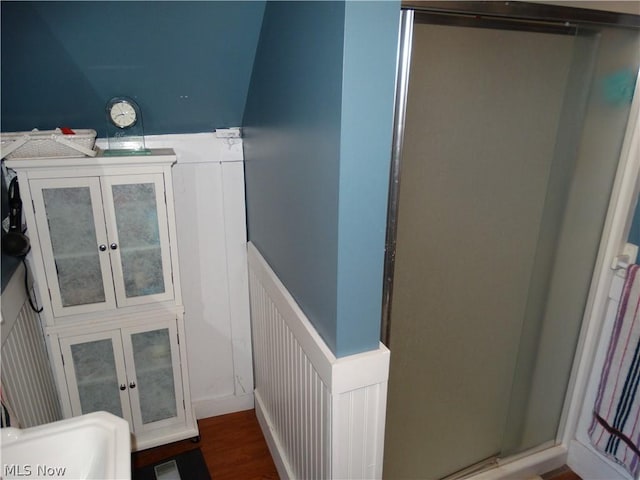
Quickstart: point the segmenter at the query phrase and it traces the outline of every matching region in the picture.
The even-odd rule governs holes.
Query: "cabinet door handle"
[[[126,389],[126,385],[125,384],[121,384],[119,387],[120,390],[123,391]]]
[[[129,385],[130,388],[132,389],[136,387],[136,384],[133,382],[132,381]]]
[[[105,244],[101,244],[100,246],[99,244],[99,250],[103,252],[107,250],[107,246]]]
[[[115,243],[111,243],[110,246],[111,250],[116,250],[118,247],[119,246]]]

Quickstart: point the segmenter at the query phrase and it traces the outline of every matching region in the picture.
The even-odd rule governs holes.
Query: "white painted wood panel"
[[[253,373],[250,319],[250,310],[248,298],[248,285],[246,235],[245,195],[244,184],[244,164],[240,162],[221,162],[226,256],[230,319],[235,386],[234,395],[239,396],[252,394],[253,388]]]

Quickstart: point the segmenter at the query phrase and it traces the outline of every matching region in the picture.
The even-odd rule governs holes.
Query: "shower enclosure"
[[[392,349],[383,477],[434,479],[462,477],[494,466],[499,459],[555,445],[573,362],[640,64],[638,17],[508,2],[419,2],[419,9],[404,8],[402,15],[387,249],[383,342]]]

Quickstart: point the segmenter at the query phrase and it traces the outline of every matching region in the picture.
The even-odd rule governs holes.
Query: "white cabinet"
[[[36,179],[29,182],[34,205],[47,282],[51,298],[53,313],[57,317],[173,299],[173,292],[163,178],[162,174]]]
[[[178,339],[175,318],[143,325],[129,326],[102,332],[60,336],[59,340],[73,415],[81,415],[90,412],[104,410],[127,419],[135,433],[142,433],[184,422],[185,410],[183,406],[182,385]]]
[[[163,149],[144,156],[6,160],[6,166],[17,171],[32,248],[30,259],[39,299],[43,307],[42,319],[64,415],[68,417],[100,410],[108,411],[129,420],[135,449],[140,449],[199,435],[190,401],[183,308],[180,288],[171,169],[176,157],[172,150]]]

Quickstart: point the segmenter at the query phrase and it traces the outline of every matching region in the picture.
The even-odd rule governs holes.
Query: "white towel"
[[[628,270],[602,373],[594,410],[594,418],[589,430],[591,440],[596,449],[612,460],[625,467],[636,480],[640,471],[640,392],[638,388],[640,381],[640,265],[631,265]]]

